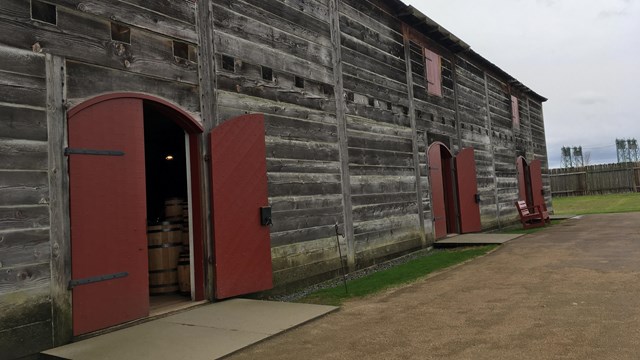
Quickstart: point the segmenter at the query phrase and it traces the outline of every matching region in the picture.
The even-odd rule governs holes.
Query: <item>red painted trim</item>
[[[72,117],[81,111],[98,103],[109,100],[121,98],[132,98],[146,100],[151,102],[151,105],[155,104],[159,104],[171,110],[169,116],[175,119],[178,125],[182,127],[188,134],[199,133],[203,133],[205,128],[189,114],[177,105],[163,99],[146,94],[130,92],[117,92],[98,96],[83,102],[70,109],[67,113],[69,118]]]

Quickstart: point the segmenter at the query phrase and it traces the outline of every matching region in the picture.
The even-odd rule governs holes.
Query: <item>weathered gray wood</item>
[[[418,143],[417,126],[415,115],[416,115],[416,110],[414,98],[414,90],[412,73],[413,73],[412,67],[413,63],[411,61],[405,61],[406,66],[406,80],[408,92],[409,106],[409,111],[408,113],[410,120],[412,132],[412,143],[413,161],[416,178],[416,193],[417,209],[423,208],[422,200],[423,196],[423,190],[420,183],[420,170],[419,166],[420,162]],[[427,235],[425,231],[424,217],[417,211],[421,233],[420,234],[423,248],[427,246]],[[409,37],[405,30],[403,31],[404,51],[404,56],[405,60],[411,59],[411,49]],[[424,192],[427,194],[430,192],[426,191]]]
[[[58,21],[56,26],[30,20],[29,11],[21,18],[7,16],[0,11],[0,34],[13,34],[1,40],[6,44],[21,49],[31,49],[37,42],[41,52],[55,54],[70,59],[75,59],[113,68],[137,73],[146,74],[178,81],[197,83],[197,73],[194,65],[177,60],[173,55],[171,39],[154,34],[141,29],[131,28],[132,44],[130,45],[111,40],[110,29],[110,20],[91,17],[68,8],[58,7],[57,12]]]
[[[346,239],[347,249],[347,263],[350,270],[354,270],[355,266],[355,255],[351,193],[349,169],[349,158],[346,109],[343,79],[342,60],[342,49],[340,41],[341,37],[340,22],[340,16],[339,11],[341,0],[329,0],[329,16],[332,42],[333,46],[333,67],[334,87],[336,103],[336,116],[338,123],[339,152],[341,167],[341,187],[343,198],[344,219],[343,220],[343,233]]]
[[[47,143],[39,141],[18,140],[6,139],[0,139],[0,169],[23,170],[45,170],[47,167]]]
[[[38,229],[34,230],[10,231],[0,232],[0,269],[21,266],[27,264],[48,263],[50,260],[49,230],[45,229]],[[3,330],[2,325],[0,325],[0,330]]]
[[[204,132],[199,141],[200,150],[202,157],[200,161],[201,173],[194,173],[190,176],[200,176],[202,181],[200,190],[204,199],[212,199],[211,177],[208,163],[204,159],[211,158],[210,145],[208,138],[211,131],[218,123],[217,115],[218,105],[216,74],[217,69],[215,58],[216,51],[215,44],[215,31],[212,5],[212,1],[207,0],[197,2],[197,30],[199,38],[200,50],[198,54],[200,95],[201,99],[200,103]],[[215,276],[213,241],[205,241],[204,247],[205,267],[205,298],[215,300],[214,280]],[[212,205],[210,201],[201,201],[203,219],[212,219]],[[212,222],[204,220],[201,229],[206,239],[212,239],[213,233]]]
[[[494,194],[498,227],[501,227],[499,196],[498,187],[495,171],[496,166],[495,161],[495,155],[494,157],[495,148],[493,144],[493,138],[489,135],[489,140],[491,155],[491,167],[494,173],[493,175],[494,185]],[[486,105],[487,117],[487,126],[489,133],[493,133],[492,124],[492,116],[489,104],[489,83],[487,74],[485,72],[484,76],[485,92]]]
[[[51,334],[52,328],[50,319],[48,320],[21,327],[14,328],[9,330],[0,331],[0,353],[4,359],[18,359],[27,356],[36,354],[41,351],[51,348],[53,345],[51,338]]]
[[[0,71],[10,72],[18,74],[28,75],[34,77],[38,77],[44,79],[45,75],[44,58],[41,54],[36,54],[30,51],[20,50],[4,45],[0,45]]]
[[[0,138],[31,140],[40,141],[47,141],[46,115],[44,111],[34,109],[0,105]]]
[[[74,106],[85,100],[103,93],[116,92],[137,92],[151,94],[165,99],[192,113],[195,117],[199,119],[200,106],[198,86],[191,85],[127,72],[75,62],[67,61],[67,93],[69,106]]]
[[[268,47],[274,50],[330,68],[332,65],[331,47],[319,45],[301,38],[294,34],[274,28],[270,23],[262,23],[228,10],[224,7],[216,6],[214,3],[213,10],[214,26],[222,31],[232,36],[246,40],[254,44],[260,44]]]
[[[48,263],[32,264],[6,268],[0,268],[0,294],[16,292],[28,289],[38,288],[49,285],[51,280],[50,264]]]
[[[0,170],[0,203],[4,206],[11,206],[30,205],[45,204],[49,202],[49,191],[46,171],[6,171]]]
[[[66,287],[71,279],[71,248],[70,231],[68,163],[62,151],[67,145],[66,131],[67,127],[64,96],[65,90],[65,62],[63,58],[47,54],[46,60],[47,90],[47,119],[49,138],[49,155],[48,159],[50,200],[51,292],[52,307],[53,345],[61,345],[70,341],[72,337],[72,322],[71,293]]]
[[[34,288],[0,295],[0,334],[5,331],[21,327],[40,322],[51,320],[51,306],[49,289],[46,285],[42,287]],[[3,356],[7,353],[2,352]],[[48,337],[50,339],[50,333]]]
[[[239,60],[247,61],[272,68],[272,69],[297,75],[320,82],[327,84],[332,84],[332,73],[331,69],[314,63],[310,61],[291,56],[260,44],[256,44],[244,39],[230,35],[220,31],[216,31],[215,46],[218,53],[224,54],[235,57]],[[286,61],[282,60],[286,57]]]
[[[160,1],[141,1],[140,7],[120,0],[50,0],[54,4],[71,8],[81,12],[125,24],[141,28],[174,38],[193,43],[198,41],[194,18],[194,5],[186,1],[163,1],[164,5],[153,5]],[[183,18],[181,19],[173,18],[176,16]]]

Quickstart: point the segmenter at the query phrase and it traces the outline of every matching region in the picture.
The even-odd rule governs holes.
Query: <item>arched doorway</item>
[[[79,335],[149,316],[154,300],[150,301],[150,294],[158,292],[154,285],[160,285],[161,292],[173,290],[178,270],[166,265],[177,251],[188,249],[189,264],[187,272],[190,282],[185,301],[202,299],[204,292],[204,258],[203,254],[201,184],[199,139],[203,129],[193,118],[173,104],[143,94],[121,93],[101,96],[80,104],[68,112],[68,132],[69,146],[64,152],[69,157],[72,272],[73,328],[74,335]],[[183,226],[189,232],[184,245],[176,241],[178,227],[161,228],[163,239],[168,239],[169,232],[176,236],[151,247],[147,239],[147,231],[155,220],[151,218],[162,212],[156,208],[164,201],[156,197],[168,195],[184,198],[183,224],[179,228],[181,242]],[[160,155],[165,162],[176,161],[171,165],[157,165]]]
[[[429,165],[429,174],[431,190],[431,205],[435,238],[439,239],[449,234],[477,232],[481,230],[481,221],[479,204],[480,200],[477,189],[477,178],[474,152],[473,148],[464,148],[454,157],[448,148],[442,142],[434,142],[428,147],[427,154]]]
[[[545,205],[542,177],[542,166],[540,160],[535,159],[528,163],[524,157],[520,156],[516,159],[516,161],[519,193],[518,191],[519,200],[525,200],[528,206],[541,206]]]

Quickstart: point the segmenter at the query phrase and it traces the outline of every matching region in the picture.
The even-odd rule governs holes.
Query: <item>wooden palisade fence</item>
[[[567,196],[601,194],[610,193],[635,192],[640,191],[640,162],[628,163],[597,165],[573,168],[549,169],[550,173],[552,196]]]

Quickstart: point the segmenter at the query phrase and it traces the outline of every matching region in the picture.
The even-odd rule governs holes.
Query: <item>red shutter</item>
[[[270,227],[261,225],[260,207],[268,205],[268,195],[264,119],[264,115],[245,115],[225,122],[213,130],[211,136],[213,217],[215,265],[216,272],[215,276],[216,298],[220,299],[270,289],[272,285],[272,271],[270,237]]]
[[[426,69],[427,91],[430,94],[438,96],[442,96],[441,75],[441,60],[439,55],[430,50],[425,48],[424,51]]]
[[[519,115],[518,98],[512,95],[511,98],[512,117],[513,123],[513,127],[515,130],[519,129],[520,121]]]

